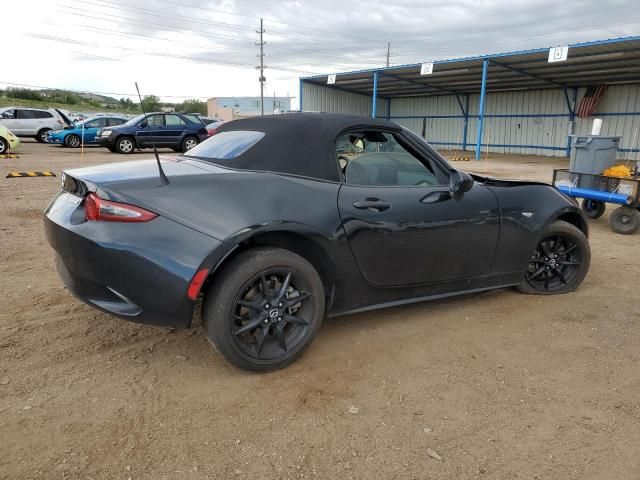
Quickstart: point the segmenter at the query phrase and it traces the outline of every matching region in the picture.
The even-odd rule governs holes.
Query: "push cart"
[[[559,190],[569,196],[582,199],[581,207],[586,216],[592,219],[596,219],[602,216],[605,210],[605,204],[610,203],[620,205],[609,215],[609,222],[612,230],[617,233],[624,234],[632,234],[640,228],[640,178],[637,171],[632,177],[621,178],[575,172],[565,169],[555,169],[553,175],[553,185]]]

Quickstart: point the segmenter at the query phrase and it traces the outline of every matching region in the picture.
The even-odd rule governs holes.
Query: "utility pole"
[[[264,84],[265,80],[264,73],[264,46],[266,42],[263,41],[264,28],[263,27],[263,18],[260,18],[260,30],[256,32],[260,34],[260,42],[256,44],[260,47],[260,52],[259,56],[260,60],[260,66],[258,67],[260,71],[260,79],[259,77],[260,85],[260,92],[261,115],[264,116]]]
[[[390,65],[390,42],[388,42],[387,47],[386,63],[386,67],[389,67]]]

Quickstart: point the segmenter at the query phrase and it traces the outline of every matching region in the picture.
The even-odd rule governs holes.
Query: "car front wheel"
[[[125,136],[118,139],[115,146],[117,152],[123,154],[128,154],[132,153],[135,149],[135,145],[134,141],[131,137]]]
[[[524,277],[518,287],[522,293],[543,295],[567,293],[575,290],[582,282],[588,271],[590,263],[590,246],[584,233],[574,225],[563,221],[556,221],[547,228],[531,256]]]
[[[7,140],[6,140],[2,137],[0,137],[0,155],[5,154],[8,152],[9,145]]]
[[[203,307],[203,325],[206,336],[225,357],[238,368],[251,371],[269,371],[285,367],[297,359],[310,344],[320,327],[324,315],[325,297],[323,284],[315,268],[303,258],[289,251],[277,248],[263,247],[245,251],[230,261],[217,276],[205,296]]]

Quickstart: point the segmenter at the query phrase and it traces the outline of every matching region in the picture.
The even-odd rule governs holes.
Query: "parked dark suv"
[[[140,115],[119,126],[103,129],[98,132],[96,139],[97,143],[113,152],[123,153],[131,153],[136,149],[151,148],[154,142],[157,147],[164,147],[171,148],[177,152],[185,152],[207,138],[207,132],[203,123],[195,115],[176,113],[149,113]]]

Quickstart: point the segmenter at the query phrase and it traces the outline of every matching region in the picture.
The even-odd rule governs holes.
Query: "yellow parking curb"
[[[3,159],[12,159],[21,158],[16,154],[0,154],[0,158]]]
[[[9,172],[5,178],[11,178],[32,177],[57,177],[54,173],[50,171],[30,171],[26,172]]]

